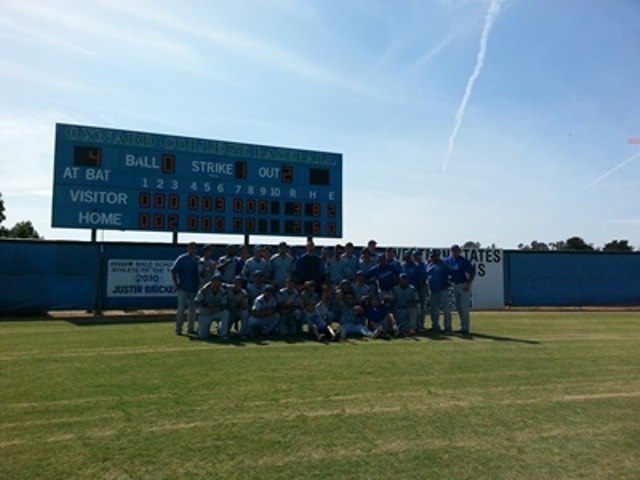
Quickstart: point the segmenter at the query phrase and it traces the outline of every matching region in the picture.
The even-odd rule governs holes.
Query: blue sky
[[[7,211],[6,227],[29,219],[46,239],[90,239],[88,230],[51,229],[54,128],[60,122],[343,153],[343,240],[361,244],[374,237],[382,245],[408,246],[461,244],[468,240],[510,249],[533,240],[551,242],[577,235],[599,247],[612,239],[625,239],[640,248],[640,145],[628,141],[640,137],[640,0],[238,0],[231,1],[109,0],[68,1],[56,0],[0,0],[0,188]],[[103,231],[98,238],[129,241],[170,241],[170,234]],[[179,241],[239,242],[240,237],[184,234]]]

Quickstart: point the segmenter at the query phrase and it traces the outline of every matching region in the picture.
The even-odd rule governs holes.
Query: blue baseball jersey
[[[368,304],[364,307],[365,315],[368,320],[377,323],[382,323],[391,311],[391,306],[385,303],[381,303],[375,306]]]
[[[178,276],[178,284],[180,288],[187,292],[196,292],[199,287],[199,277],[198,270],[199,256],[192,256],[187,253],[185,253],[178,256],[171,267],[170,271]]]
[[[399,273],[398,267],[393,263],[387,263],[383,264],[379,263],[379,264],[370,269],[366,276],[368,279],[375,278],[378,282],[379,289],[383,291],[390,291],[397,283]]]
[[[436,262],[428,262],[426,265],[426,272],[428,284],[431,291],[438,292],[448,288],[449,286],[449,280],[450,270],[447,264],[443,260],[439,260]]]
[[[466,258],[460,255],[457,259],[451,255],[445,259],[445,263],[449,266],[451,279],[454,284],[465,283],[471,276],[475,274],[475,266]]]
[[[426,272],[423,264],[419,264],[415,262],[411,261],[412,262],[404,262],[402,266],[403,271],[407,276],[410,284],[418,289],[424,286],[426,281]]]

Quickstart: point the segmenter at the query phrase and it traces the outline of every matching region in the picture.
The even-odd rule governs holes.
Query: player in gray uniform
[[[316,291],[315,284],[311,279],[303,284],[303,287],[300,292],[300,304],[304,321],[311,329],[310,316],[315,313],[315,306],[320,300],[320,295]]]
[[[344,277],[344,273],[343,266],[341,259],[343,253],[343,249],[342,245],[337,244],[333,251],[333,255],[326,260],[325,265],[325,273],[326,277],[332,286],[337,286]]]
[[[341,256],[340,261],[342,268],[343,277],[350,281],[352,284],[355,280],[356,274],[359,269],[358,264],[358,258],[354,251],[354,246],[352,242],[348,242],[345,246],[345,253]]]
[[[210,339],[210,328],[213,321],[218,321],[218,330],[221,340],[228,340],[230,324],[229,323],[229,313],[227,309],[227,295],[226,291],[223,287],[221,275],[215,275],[213,279],[202,287],[197,293],[195,301],[198,308],[199,319],[198,324],[198,337],[203,340]]]
[[[198,262],[198,266],[199,288],[205,284],[211,281],[216,271],[217,263],[212,257],[213,249],[212,245],[205,245],[203,248],[203,255]]]
[[[284,288],[288,279],[293,277],[295,262],[294,258],[288,252],[289,248],[286,242],[281,242],[278,248],[278,252],[271,257],[269,261],[269,275],[271,282],[277,289]]]
[[[223,280],[227,285],[233,283],[235,278],[237,274],[236,267],[237,269],[238,258],[235,254],[235,247],[232,245],[227,245],[225,248],[225,254],[218,258],[217,265],[218,273],[222,274]]]
[[[366,282],[365,273],[358,269],[355,282],[351,284],[351,289],[353,293],[357,304],[363,305],[367,303],[370,296],[376,293],[374,288],[371,284]]]
[[[392,290],[393,302],[393,313],[401,332],[411,336],[415,335],[416,329],[416,322],[417,308],[419,300],[418,294],[415,288],[410,284],[406,273],[400,273],[398,280],[398,284],[394,286]]]
[[[300,295],[296,287],[293,278],[286,279],[286,286],[280,289],[277,293],[278,310],[280,314],[280,334],[300,335],[302,332],[302,311],[300,307]]]
[[[257,332],[264,336],[268,336],[278,325],[280,320],[280,316],[277,312],[277,302],[275,296],[275,288],[271,285],[266,285],[264,292],[254,300],[247,324],[247,328],[243,332],[245,336],[252,336]]]
[[[258,270],[253,274],[252,281],[246,284],[245,290],[247,291],[249,300],[249,304],[252,305],[255,300],[258,296],[262,294],[267,284],[264,280],[264,276],[262,271]]]
[[[313,314],[309,316],[309,331],[311,335],[313,335],[316,340],[320,341],[328,334],[332,341],[336,339],[336,334],[330,324],[331,323],[327,316],[329,312],[329,306],[326,302],[327,296],[329,292],[328,288],[324,290],[320,301],[316,304],[315,309]]]
[[[226,286],[230,324],[234,324],[237,332],[240,332],[238,323],[239,321],[242,329],[247,324],[249,301],[248,294],[243,287],[244,279],[240,276],[236,276],[232,284],[227,284]]]
[[[361,270],[366,276],[372,268],[378,264],[377,260],[377,256],[372,256],[370,249],[363,249],[360,256],[358,263],[358,270]]]
[[[246,260],[242,268],[241,274],[247,283],[251,283],[257,270],[264,274],[263,280],[267,280],[268,274],[268,262],[263,257],[263,247],[257,244],[254,248],[252,257]]]
[[[364,315],[364,310],[362,306],[356,304],[353,294],[348,294],[341,300],[339,308],[340,315],[339,319],[340,327],[340,338],[342,341],[346,340],[348,336],[360,336],[371,337],[373,333],[366,325],[366,318]]]

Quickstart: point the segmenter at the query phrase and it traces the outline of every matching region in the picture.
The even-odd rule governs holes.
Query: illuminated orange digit
[[[291,183],[293,180],[293,167],[291,166],[283,166],[282,169],[282,181],[286,183]]]

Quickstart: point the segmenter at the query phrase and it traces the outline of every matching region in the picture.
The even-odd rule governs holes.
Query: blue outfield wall
[[[640,253],[614,252],[543,252],[519,251],[506,251],[505,274],[505,306],[640,306]]]
[[[114,262],[125,260],[142,263],[146,260],[167,263],[186,251],[185,244],[123,243],[102,243],[0,239],[0,314],[29,313],[57,310],[102,310],[169,309],[177,307],[175,295],[153,296],[116,295],[106,289],[115,287],[108,284],[108,270]],[[640,253],[592,252],[536,252],[516,250],[504,252],[503,272],[504,286],[504,306],[524,307],[545,306],[640,306]],[[224,245],[214,245],[214,259],[223,254]]]
[[[0,313],[26,313],[56,310],[93,309],[98,299],[98,283],[100,264],[100,245],[83,242],[52,242],[29,240],[0,240]]]

